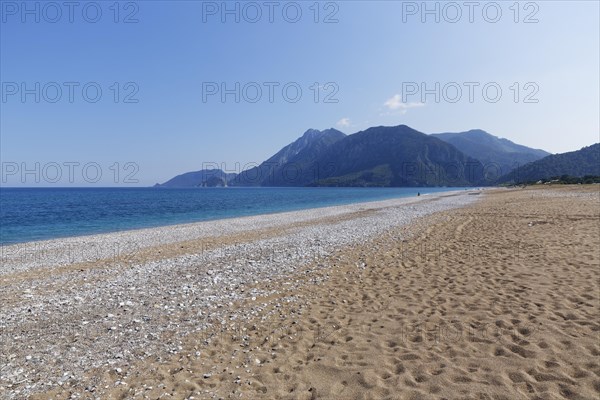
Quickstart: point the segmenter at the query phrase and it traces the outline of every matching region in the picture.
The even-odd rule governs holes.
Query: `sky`
[[[600,54],[599,1],[467,2],[340,1],[336,2],[111,1],[0,1],[0,153],[2,186],[147,186],[166,181],[177,174],[216,166],[233,173],[258,164],[310,129],[336,128],[349,135],[372,126],[404,124],[424,133],[457,132],[477,128],[524,145],[556,153],[571,151],[600,141]]]

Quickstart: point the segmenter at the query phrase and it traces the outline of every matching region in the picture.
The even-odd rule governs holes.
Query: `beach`
[[[0,399],[34,398],[317,399],[592,399],[600,396],[600,252],[600,199],[597,185],[472,190],[116,233],[3,246],[0,270]]]

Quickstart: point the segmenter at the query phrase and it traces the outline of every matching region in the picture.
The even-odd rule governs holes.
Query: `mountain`
[[[374,127],[348,136],[326,149],[315,162],[317,177],[311,182],[304,181],[300,183],[316,186],[462,186],[478,185],[483,183],[482,175],[483,165],[477,160],[464,154],[453,146],[433,136],[424,134],[404,125],[392,127]]]
[[[494,179],[506,174],[516,168],[550,155],[551,154],[543,150],[535,149],[514,143],[510,140],[494,136],[482,130],[471,130],[466,132],[452,133],[440,133],[431,135],[451,144],[466,155],[477,159],[482,162],[486,169],[486,172],[493,176]]]
[[[329,129],[322,131],[309,129],[302,136],[292,143],[286,146],[259,166],[243,171],[229,183],[233,186],[300,186],[311,176],[311,164],[318,158],[320,154],[346,136],[345,134],[335,129]]]
[[[185,173],[177,176],[162,184],[157,184],[153,187],[168,188],[178,188],[201,187],[212,187],[227,186],[228,182],[237,175],[233,173],[226,173],[219,169],[207,169],[198,171]]]
[[[244,171],[239,174],[226,174],[220,170],[204,170],[180,175],[161,185],[155,185],[161,187],[232,186],[408,186],[463,186],[495,184],[500,176],[505,176],[515,167],[542,159],[549,154],[544,151],[526,147],[492,135],[482,130],[473,130],[466,132],[427,135],[404,125],[392,127],[374,127],[348,136],[335,129],[320,130],[309,129],[299,138],[276,153],[258,166]],[[565,174],[556,172],[565,169],[543,166],[551,176]]]
[[[596,176],[600,176],[600,142],[576,151],[552,155],[527,164],[514,170],[508,174],[501,177],[497,183],[525,183],[551,179],[563,176],[576,177],[582,177],[587,175]]]

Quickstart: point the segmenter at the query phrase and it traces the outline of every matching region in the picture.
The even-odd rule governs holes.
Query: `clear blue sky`
[[[121,170],[116,184],[132,185],[123,176],[133,172],[138,185],[151,185],[183,172],[201,169],[204,163],[223,163],[230,169],[262,161],[309,129],[337,128],[348,134],[373,126],[405,124],[426,133],[457,131],[479,128],[518,143],[556,153],[574,150],[599,141],[599,36],[599,1],[580,1],[500,2],[481,2],[471,10],[458,1],[460,9],[435,2],[426,3],[429,8],[439,7],[439,23],[434,14],[423,14],[422,2],[343,1],[339,2],[282,2],[227,3],[230,10],[239,7],[239,14],[222,14],[223,2],[151,1],[123,2],[78,2],[71,10],[60,1],[47,6],[45,2],[13,2],[1,0],[0,62],[2,87],[0,155],[5,168],[43,168],[40,186],[55,177],[58,164],[63,177],[53,185],[68,186],[66,163],[73,163],[74,185],[84,185],[82,167],[94,162],[86,177],[101,169],[103,177],[93,185],[114,185],[115,169]],[[240,103],[235,103],[235,94],[209,94],[223,84],[235,91],[236,81],[240,83]],[[20,172],[11,172],[3,185],[21,185]],[[438,103],[434,92],[421,99],[422,84],[435,92],[436,81],[440,84]],[[34,173],[26,176],[25,186],[36,186]],[[291,103],[298,86],[302,91],[302,99]],[[496,88],[502,89],[502,96],[494,103]],[[457,85],[463,96],[455,103]],[[262,88],[262,97],[257,99],[256,85]],[[103,94],[94,103],[98,86]],[[473,86],[473,99],[469,101],[469,85]],[[273,98],[269,100],[269,84],[273,89]],[[287,100],[281,90],[287,84]],[[87,83],[87,98],[81,91]],[[500,4],[500,18],[494,4]]]

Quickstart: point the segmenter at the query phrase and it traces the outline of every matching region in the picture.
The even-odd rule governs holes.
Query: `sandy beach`
[[[33,243],[3,247],[0,271],[0,398],[185,399],[595,399],[600,395],[600,194],[597,185],[475,190],[144,230]]]

